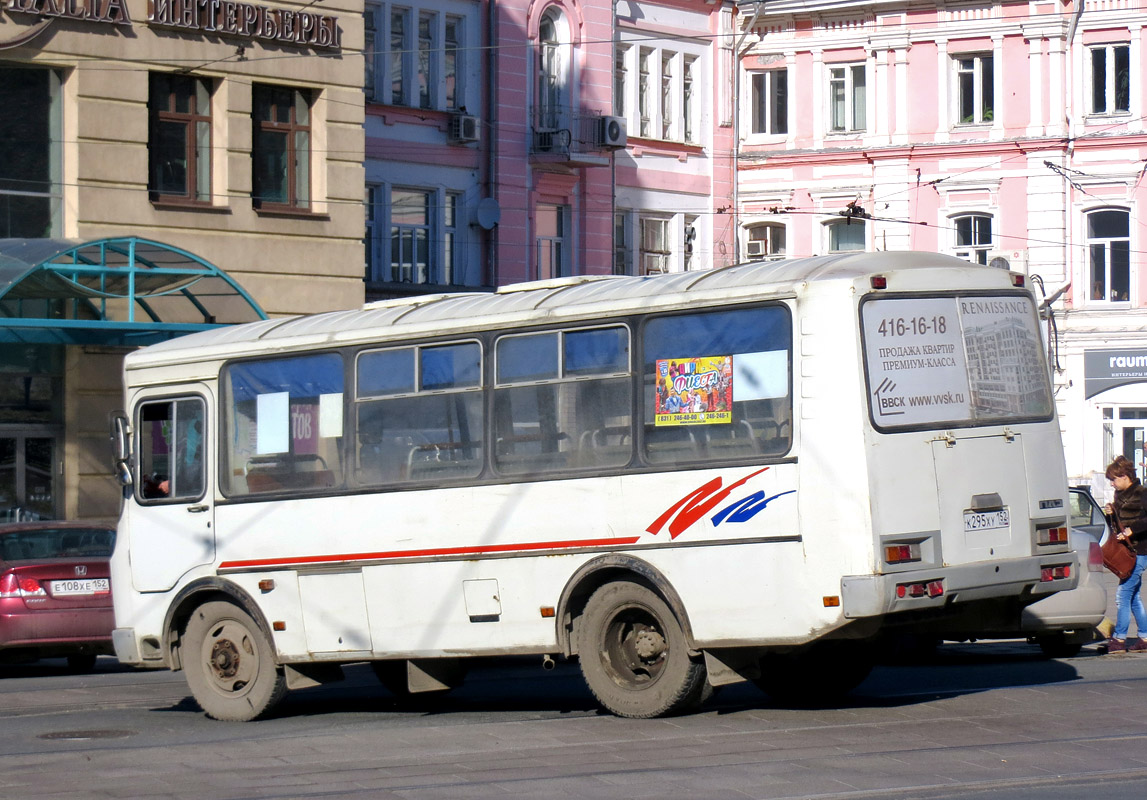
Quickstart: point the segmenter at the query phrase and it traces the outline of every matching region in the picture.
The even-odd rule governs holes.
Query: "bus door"
[[[198,385],[177,396],[169,393],[139,399],[134,410],[135,449],[134,506],[131,518],[129,551],[134,589],[141,592],[169,590],[192,567],[211,563],[215,557],[214,512],[209,467],[212,460],[206,450],[211,439],[206,410],[212,394],[206,386]]]
[[[1017,434],[960,435],[950,432],[932,441],[940,509],[940,525],[943,532],[942,551],[945,565],[992,559],[1029,556],[1031,547],[1029,520],[1029,475],[1021,436]],[[1043,497],[1062,497],[1062,490],[1049,486]],[[1059,470],[1049,469],[1058,476]]]

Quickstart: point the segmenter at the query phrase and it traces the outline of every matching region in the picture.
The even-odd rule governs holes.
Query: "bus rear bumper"
[[[952,604],[977,600],[1021,598],[1038,599],[1059,591],[1073,589],[1077,584],[1080,566],[1074,551],[1026,558],[863,576],[844,576],[841,581],[842,610],[847,619],[857,619],[909,611],[936,609]],[[1046,580],[1047,571],[1069,566],[1068,576]]]

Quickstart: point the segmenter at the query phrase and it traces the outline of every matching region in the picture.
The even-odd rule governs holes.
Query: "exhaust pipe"
[[[542,668],[547,671],[555,669],[556,663],[551,655],[545,654],[547,655],[543,655],[542,662]]]

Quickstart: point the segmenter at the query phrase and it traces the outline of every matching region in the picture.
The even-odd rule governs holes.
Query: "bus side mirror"
[[[133,481],[131,463],[131,429],[126,416],[123,412],[114,412],[111,418],[111,436],[114,454],[114,467],[115,477],[122,486],[126,487],[131,486]]]

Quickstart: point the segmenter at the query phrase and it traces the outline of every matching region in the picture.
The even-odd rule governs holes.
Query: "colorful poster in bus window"
[[[692,358],[659,359],[656,363],[657,384],[656,389],[655,426],[667,426],[730,423],[732,418],[733,376],[733,356],[709,356]]]

